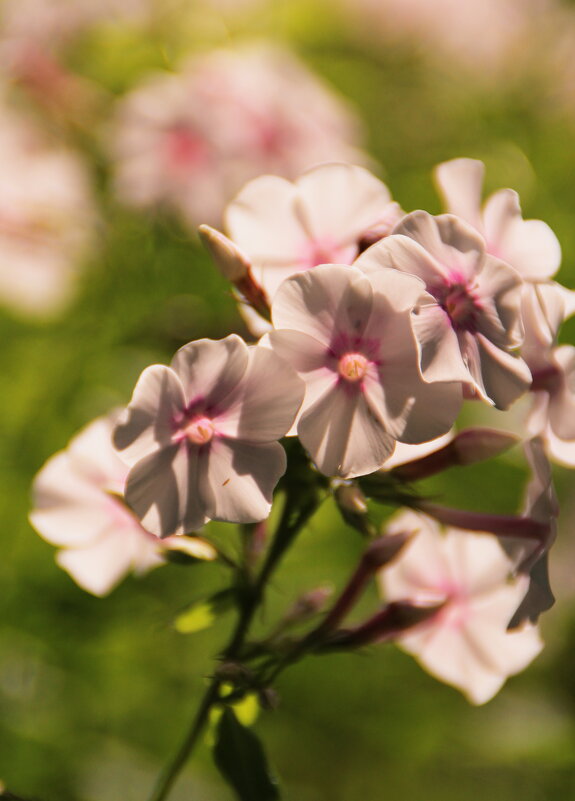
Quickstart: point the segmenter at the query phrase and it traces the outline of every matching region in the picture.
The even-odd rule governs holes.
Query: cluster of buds
[[[571,293],[552,280],[560,261],[560,247],[551,229],[541,221],[523,220],[516,192],[501,189],[481,207],[482,163],[462,158],[437,167],[436,178],[449,213],[403,212],[383,183],[361,167],[324,163],[293,182],[267,175],[249,183],[226,210],[226,235],[205,225],[199,231],[219,268],[232,283],[255,345],[237,336],[188,343],[177,352],[170,366],[154,365],[143,371],[128,407],[102,438],[115,461],[126,466],[113,496],[102,477],[97,479],[99,494],[131,520],[148,555],[143,561],[127,550],[113,580],[130,567],[148,568],[179,538],[195,544],[197,556],[214,557],[196,534],[210,520],[257,525],[269,517],[277,486],[287,497],[277,539],[270,545],[260,577],[239,603],[247,625],[273,566],[312,510],[311,495],[332,492],[346,522],[371,540],[348,584],[319,623],[298,638],[273,636],[261,644],[236,641],[224,657],[248,664],[260,691],[282,666],[305,654],[392,640],[401,642],[434,674],[463,690],[474,703],[489,700],[507,677],[523,668],[542,648],[535,625],[538,615],[553,602],[547,574],[547,551],[555,536],[557,509],[547,454],[575,462],[575,431],[564,411],[575,402],[570,377],[572,350],[557,346],[558,327],[571,310]],[[488,509],[465,511],[430,503],[418,491],[416,482],[444,469],[494,457],[517,441],[505,431],[506,410],[530,392],[533,399],[525,448],[532,475],[521,515],[494,515]],[[42,535],[65,548],[73,545],[65,529],[80,513],[81,496],[76,492],[74,515],[66,506],[62,485],[52,488],[79,456],[79,442],[45,468],[36,483],[38,509],[31,518]],[[463,402],[484,404],[500,411],[503,430],[477,429],[452,433]],[[365,621],[351,628],[341,626],[368,582],[376,576],[386,605]],[[400,510],[384,536],[370,517],[370,502],[383,502]],[[114,562],[112,536],[107,528],[97,546]],[[73,575],[76,553],[59,557]],[[260,542],[249,558],[257,561],[266,546]],[[83,462],[83,480],[94,474]]]

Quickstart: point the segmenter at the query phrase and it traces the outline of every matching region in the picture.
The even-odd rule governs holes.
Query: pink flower
[[[34,128],[2,105],[0,100],[0,116],[2,123],[0,134],[0,302],[26,315],[46,315],[59,311],[72,296],[80,262],[90,243],[95,217],[86,173],[80,161],[69,151],[47,145]]]
[[[316,163],[330,159],[363,159],[354,146],[359,141],[358,124],[352,111],[287,51],[271,46],[258,46],[235,51],[215,51],[187,62],[178,74],[153,77],[120,102],[113,146],[117,166],[116,183],[119,194],[125,202],[141,206],[166,204],[177,210],[187,223],[217,222],[225,204],[246,181],[261,173],[271,172],[292,177]]]
[[[379,584],[386,601],[408,600],[416,603],[445,604],[444,608],[428,622],[421,624],[416,631],[400,636],[399,641],[403,648],[417,657],[420,664],[435,677],[460,689],[472,703],[481,704],[492,698],[499,690],[507,677],[519,672],[529,664],[541,650],[542,643],[535,628],[528,624],[511,632],[507,630],[508,621],[527,592],[528,578],[522,576],[512,582],[508,579],[514,567],[494,537],[487,534],[475,534],[455,528],[442,529],[436,522],[426,516],[406,511],[397,516],[390,527],[390,532],[416,531],[415,536],[400,553],[396,561],[379,573]]]
[[[367,277],[355,268],[342,265],[324,265],[286,280],[277,292],[271,309],[275,330],[268,335],[271,347],[295,368],[306,384],[306,393],[297,424],[298,436],[320,470],[327,475],[346,477],[365,475],[378,469],[392,453],[396,441],[420,443],[445,433],[453,423],[461,402],[461,386],[456,383],[424,383],[419,372],[417,346],[410,323],[411,310],[422,294],[423,285],[417,278],[392,270],[382,270]]]
[[[212,559],[216,556],[211,546],[199,539],[177,538],[161,541],[143,528],[122,500],[128,469],[115,452],[110,438],[116,419],[115,415],[93,421],[73,439],[67,449],[50,458],[34,480],[34,509],[30,515],[31,523],[45,540],[61,548],[56,560],[82,588],[96,595],[105,595],[130,571],[140,574],[163,563],[165,551],[171,548],[186,550],[197,558]]]
[[[470,224],[484,237],[486,252],[508,263],[527,281],[538,281],[547,280],[558,270],[561,260],[561,249],[556,236],[547,224],[539,220],[523,220],[517,193],[510,189],[501,189],[490,196],[482,208],[481,201],[484,166],[481,161],[465,158],[459,158],[438,165],[435,170],[435,178],[449,212],[458,216]]]
[[[133,465],[127,480],[126,499],[146,528],[159,536],[189,532],[200,527],[209,519],[244,523],[264,520],[270,512],[273,489],[286,468],[285,452],[277,441],[291,426],[302,400],[304,386],[289,366],[267,349],[247,346],[237,335],[218,341],[205,339],[190,343],[177,352],[170,367],[158,365],[147,368],[138,381],[130,404],[116,430],[114,440],[126,461]]]
[[[283,280],[296,273],[310,269],[319,264],[351,264],[359,254],[362,239],[374,229],[380,229],[381,236],[389,232],[403,215],[397,203],[393,202],[386,186],[366,170],[358,166],[331,163],[314,167],[292,183],[278,176],[266,175],[255,179],[246,185],[227,208],[225,214],[225,225],[230,238],[250,258],[254,276],[272,299]]]
[[[384,267],[391,267],[417,276],[425,282],[428,294],[414,311],[413,326],[421,351],[421,370],[426,381],[460,381],[470,386],[472,393],[504,410],[529,388],[531,375],[524,361],[514,355],[512,351],[520,346],[523,334],[520,310],[522,281],[518,274],[507,264],[486,253],[482,239],[469,225],[453,215],[432,216],[423,211],[416,211],[406,216],[394,230],[393,234],[368,249],[356,262],[357,267],[371,274]]]

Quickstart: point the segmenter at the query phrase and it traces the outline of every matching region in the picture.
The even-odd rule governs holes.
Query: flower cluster
[[[558,326],[571,310],[571,293],[552,280],[560,262],[560,247],[551,229],[539,220],[523,220],[517,194],[504,188],[481,206],[482,163],[459,158],[438,167],[435,176],[448,211],[435,217],[420,209],[406,214],[381,181],[360,166],[323,163],[292,182],[270,174],[251,181],[227,207],[225,235],[205,225],[199,231],[216,264],[232,283],[256,344],[247,344],[237,335],[188,343],[177,352],[170,366],[154,365],[144,371],[113,433],[118,474],[114,492],[124,493],[126,508],[100,476],[67,502],[68,489],[54,490],[55,482],[85,485],[88,465],[79,458],[80,442],[97,429],[88,429],[70,450],[50,461],[36,482],[39,510],[32,515],[33,523],[48,540],[70,548],[59,560],[72,573],[89,548],[109,557],[114,528],[129,523],[113,573],[92,583],[85,568],[75,577],[93,592],[107,591],[127,567],[145,568],[158,561],[158,547],[199,530],[210,520],[257,525],[269,517],[278,481],[287,498],[277,540],[262,571],[262,582],[317,502],[318,492],[331,492],[346,522],[373,540],[349,584],[322,622],[296,643],[280,644],[283,663],[307,653],[397,639],[437,676],[462,689],[473,702],[483,703],[542,648],[535,626],[539,613],[554,603],[547,572],[547,552],[555,536],[557,512],[547,454],[575,464],[575,433],[569,412],[573,405],[573,348],[557,345]],[[491,458],[515,443],[515,437],[498,430],[475,429],[454,433],[462,403],[483,404],[497,410],[505,430],[506,413],[520,396],[534,398],[526,426],[534,437],[524,446],[532,475],[521,515],[459,510],[433,504],[417,491],[416,482],[445,468]],[[383,609],[353,630],[340,627],[367,580],[377,575],[385,600]],[[71,537],[69,522],[89,517],[103,498],[118,522]],[[368,500],[404,507],[383,537],[371,518]],[[242,652],[239,638],[230,653],[239,661],[261,658],[263,645]],[[258,583],[240,619],[249,621],[263,590]],[[253,683],[261,689],[266,679],[253,668]]]

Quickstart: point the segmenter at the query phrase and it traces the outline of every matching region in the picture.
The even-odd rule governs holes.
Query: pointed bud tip
[[[486,428],[470,428],[458,434],[453,442],[459,464],[468,465],[493,458],[505,452],[518,443],[519,439],[516,435],[503,431]]]
[[[212,257],[216,265],[224,277],[234,284],[246,277],[252,265],[246,255],[226,236],[210,226],[203,224],[198,229],[200,238]]]

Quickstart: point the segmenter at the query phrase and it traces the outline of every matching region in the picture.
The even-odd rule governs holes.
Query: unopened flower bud
[[[484,428],[470,428],[459,433],[452,443],[460,465],[468,465],[493,458],[513,447],[519,441],[517,436],[507,432]]]
[[[222,275],[232,283],[236,283],[244,278],[251,268],[251,263],[246,255],[228,238],[220,232],[205,224],[199,226],[198,232],[203,243],[209,252]]]
[[[291,624],[304,621],[322,611],[327,601],[333,592],[333,587],[324,585],[313,589],[299,597],[293,606],[286,614],[285,620]]]
[[[466,466],[498,456],[517,443],[519,439],[514,435],[506,432],[485,428],[470,428],[459,433],[455,438],[439,449],[418,459],[399,465],[391,471],[392,476],[403,481],[414,481],[426,478],[454,466]]]
[[[335,632],[325,643],[322,649],[349,649],[371,644],[389,641],[394,639],[407,630],[426,622],[434,616],[443,608],[444,604],[416,604],[407,600],[403,601],[392,602],[362,624],[352,629]]]

